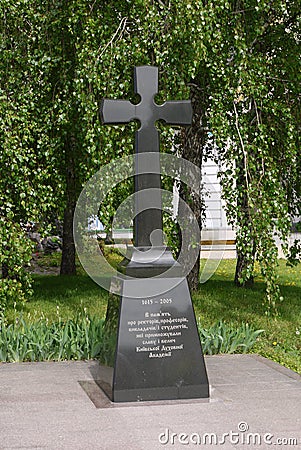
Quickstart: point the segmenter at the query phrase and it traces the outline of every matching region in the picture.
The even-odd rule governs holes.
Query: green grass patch
[[[257,268],[254,286],[247,288],[237,288],[233,282],[235,270],[235,260],[223,260],[220,264],[214,276],[203,285],[193,298],[196,315],[203,327],[211,325],[219,320],[238,325],[242,323],[251,325],[256,329],[266,330],[259,337],[251,351],[258,353],[284,365],[301,374],[301,265],[289,268],[284,260],[280,260],[278,270],[280,287],[283,300],[278,307],[279,316],[275,318],[266,317],[264,300],[265,286]]]
[[[8,322],[13,322],[21,313],[24,320],[31,323],[41,319],[46,318],[52,323],[59,319],[64,320],[75,318],[79,312],[86,312],[91,316],[97,316],[103,318],[105,315],[108,296],[108,292],[101,288],[86,275],[69,276],[49,275],[34,275],[34,295],[30,300],[23,305],[16,308],[8,308],[6,315]]]

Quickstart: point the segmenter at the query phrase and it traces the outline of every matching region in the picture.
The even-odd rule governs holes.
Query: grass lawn
[[[284,365],[301,374],[301,264],[293,268],[287,266],[284,260],[279,260],[279,282],[282,295],[284,299],[278,308],[280,315],[276,318],[270,318],[265,315],[266,308],[263,303],[265,287],[261,277],[257,272],[253,288],[237,288],[233,283],[235,264],[235,260],[223,260],[212,278],[201,287],[198,293],[193,296],[195,311],[204,327],[208,326],[220,319],[226,322],[236,324],[247,323],[251,324],[257,329],[264,329],[265,333],[260,335],[252,351],[258,353]]]
[[[235,266],[235,260],[224,260],[220,264],[212,278],[202,285],[200,289],[193,297],[196,317],[200,319],[202,326],[206,328],[220,320],[238,326],[244,323],[248,323],[258,329],[264,329],[265,333],[260,336],[252,351],[267,357],[301,373],[301,265],[291,268],[286,266],[285,261],[279,261],[279,282],[284,300],[279,306],[279,316],[275,318],[266,317],[263,301],[265,288],[261,276],[257,274],[253,288],[238,288],[234,286],[233,281]],[[76,317],[78,313],[86,310],[88,315],[101,317],[105,316],[108,293],[102,289],[80,270],[80,274],[75,277],[60,277],[56,275],[34,275],[34,294],[31,300],[25,304],[23,308],[16,310],[12,307],[6,311],[9,322],[21,314],[26,321],[35,322],[41,318],[47,318],[51,321]],[[45,260],[40,264],[48,265]],[[51,265],[55,266],[53,259]]]
[[[81,274],[76,276],[67,276],[61,277],[57,275],[34,275],[34,294],[31,300],[22,307],[22,311],[24,318],[33,321],[42,317],[48,318],[50,322],[55,321],[60,317],[62,319],[74,318],[79,312],[87,311],[87,315],[105,317],[108,294],[104,289],[102,289],[86,275]]]

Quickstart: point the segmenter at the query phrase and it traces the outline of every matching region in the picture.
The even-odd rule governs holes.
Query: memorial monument
[[[137,156],[135,170],[135,194],[134,245],[132,253],[126,257],[121,266],[124,276],[117,277],[115,281],[121,285],[119,322],[112,391],[112,400],[116,402],[194,398],[209,398],[209,385],[192,303],[187,282],[179,265],[163,242],[161,193],[159,142],[159,133],[155,125],[156,120],[164,120],[167,124],[185,126],[191,124],[192,110],[190,101],[170,101],[160,105],[155,104],[154,98],[158,91],[158,67],[142,66],[134,69],[134,91],[142,98],[137,105],[125,100],[115,100],[103,99],[101,106],[102,124],[122,124],[138,119],[141,125],[135,136],[135,152]],[[143,153],[147,158],[138,158]],[[149,169],[145,174],[145,163]]]

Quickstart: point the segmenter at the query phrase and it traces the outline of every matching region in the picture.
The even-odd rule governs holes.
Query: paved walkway
[[[301,449],[301,377],[290,371],[261,357],[246,355],[206,356],[206,362],[211,389],[211,400],[190,400],[163,402],[111,404],[94,381],[100,379],[109,382],[112,374],[110,369],[99,366],[96,361],[78,362],[5,364],[0,364],[0,449],[78,449],[139,450],[200,448],[243,449]]]

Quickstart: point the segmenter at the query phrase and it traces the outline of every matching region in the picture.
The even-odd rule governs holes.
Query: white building
[[[218,166],[212,159],[208,159],[202,166],[202,175],[205,193],[206,217],[201,236],[201,243],[202,257],[207,258],[224,258],[236,257],[235,246],[235,233],[227,221],[224,205],[221,194],[221,186],[217,175],[218,173]]]

